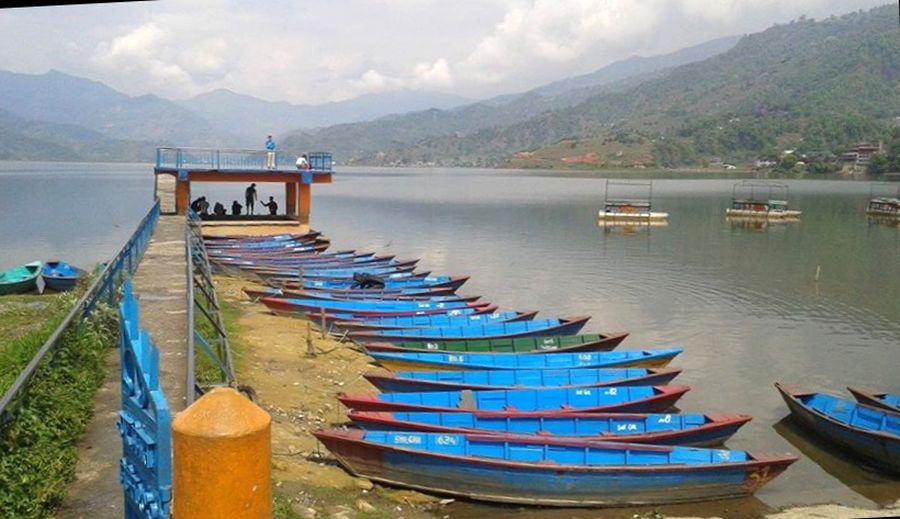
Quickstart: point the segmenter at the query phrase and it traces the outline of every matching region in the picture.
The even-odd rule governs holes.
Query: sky
[[[97,80],[130,95],[156,94],[169,99],[180,99],[222,88],[272,101],[313,104],[350,99],[368,93],[410,90],[447,93],[474,99],[524,91],[558,79],[591,72],[619,59],[662,54],[720,37],[755,32],[805,16],[814,20],[886,4],[884,0],[295,0],[162,0],[111,4],[0,9],[0,70],[38,74],[52,69]]]

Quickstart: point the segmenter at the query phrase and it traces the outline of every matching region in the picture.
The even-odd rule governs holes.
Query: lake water
[[[779,380],[818,390],[842,391],[846,385],[866,385],[900,392],[900,228],[869,222],[864,213],[870,194],[869,182],[804,180],[788,181],[791,204],[803,211],[801,221],[757,227],[728,222],[724,216],[736,180],[719,178],[653,179],[653,208],[671,213],[666,227],[626,229],[598,227],[597,214],[603,203],[605,180],[584,175],[480,170],[340,170],[333,184],[313,188],[312,226],[328,234],[335,248],[355,248],[420,258],[420,267],[433,272],[472,275],[461,292],[481,295],[507,309],[538,309],[543,316],[593,315],[586,332],[627,330],[632,333],[620,349],[679,346],[685,351],[672,365],[686,370],[674,382],[694,387],[678,404],[684,412],[747,413],[755,418],[728,443],[729,448],[801,454],[801,459],[751,499],[729,507],[748,515],[776,506],[830,501],[865,507],[900,500],[900,482],[857,467],[848,457],[831,453],[783,420],[788,413],[772,383]],[[151,204],[152,178],[150,165],[108,165],[0,163],[0,246],[0,269],[51,255],[85,265],[105,259],[119,248]],[[596,513],[529,511],[503,507],[499,515],[514,517],[596,517]],[[243,185],[212,185],[202,191],[213,201],[239,199]],[[454,516],[483,516],[485,505],[455,504]],[[663,512],[723,514],[722,508],[666,507]],[[260,196],[283,196],[281,186],[262,186]]]

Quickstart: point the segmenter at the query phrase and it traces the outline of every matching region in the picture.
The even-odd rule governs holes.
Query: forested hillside
[[[900,114],[900,38],[895,5],[818,21],[802,19],[742,38],[732,50],[706,60],[678,67],[664,77],[647,81],[627,90],[599,94],[572,107],[548,112],[508,126],[487,128],[469,135],[432,138],[365,157],[367,162],[387,164],[433,163],[464,165],[489,165],[508,164],[529,167],[632,165],[615,159],[622,149],[609,156],[609,143],[651,149],[651,165],[670,166],[692,165],[716,159],[735,162],[771,157],[786,147],[823,156],[834,154],[859,141],[885,139]],[[572,147],[582,160],[566,160],[557,153],[561,144]]]

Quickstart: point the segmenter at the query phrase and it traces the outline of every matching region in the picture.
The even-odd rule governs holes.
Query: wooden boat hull
[[[587,388],[611,386],[651,386],[668,384],[681,373],[681,369],[667,368],[646,369],[640,368],[609,368],[596,370],[544,370],[478,371],[398,372],[383,371],[363,373],[363,377],[383,393],[476,390],[510,390],[528,388],[534,389],[559,388]]]
[[[540,389],[473,391],[468,390],[449,392],[358,394],[353,395],[342,394],[337,397],[347,408],[362,411],[502,412],[521,416],[536,416],[548,414],[615,412],[647,413],[668,411],[689,390],[689,386],[618,386],[610,387],[575,389]]]
[[[385,279],[385,288],[389,289],[402,288],[449,288],[457,291],[469,278],[469,276],[442,276],[429,280],[428,278],[422,279],[418,278],[397,280],[389,279]],[[301,281],[295,279],[287,279],[280,285],[286,288],[296,289],[300,288],[333,290],[334,289],[352,289],[357,283],[351,279],[323,280],[305,279]]]
[[[0,272],[0,295],[5,295],[25,293],[35,290],[37,281],[42,269],[42,262],[36,261],[8,270],[4,272]]]
[[[350,332],[349,337],[356,342],[390,342],[394,340],[414,339],[421,341],[445,341],[483,339],[496,339],[577,334],[590,318],[589,316],[560,317],[558,324],[547,326],[541,324],[547,321],[530,321],[492,325],[468,327],[458,327],[454,330],[436,328],[375,331]],[[441,331],[442,335],[430,335]],[[459,331],[458,335],[452,334]]]
[[[857,401],[862,404],[894,412],[900,412],[900,395],[895,395],[866,388],[852,386],[847,388]]]
[[[557,440],[590,442],[601,441],[610,441],[667,445],[712,446],[722,444],[753,418],[748,415],[706,415],[599,413],[575,413],[564,415],[554,415],[521,417],[502,413],[373,412],[350,410],[347,416],[355,425],[366,430],[440,432],[463,434],[491,434],[505,436],[538,436]]]
[[[381,366],[392,371],[488,370],[539,369],[613,368],[637,367],[646,368],[656,368],[665,366],[683,350],[676,348],[671,349],[624,352],[547,353],[538,355],[525,354],[481,354],[475,355],[446,353],[370,352],[369,355]],[[556,360],[559,355],[565,356],[564,360]]]
[[[459,443],[461,435],[435,435],[433,440],[421,440],[422,433],[394,433],[391,438],[396,445],[366,441],[367,431],[315,431],[315,435],[351,474],[382,483],[458,497],[495,502],[548,506],[603,506],[654,505],[749,496],[797,460],[794,456],[733,455],[741,460],[700,465],[690,464],[655,465],[570,465],[548,461],[522,462],[478,456],[450,455],[425,449],[404,447],[404,443],[428,447],[436,441]],[[513,444],[516,451],[556,451],[551,445],[560,444],[518,441]],[[486,441],[513,443],[496,437],[469,435],[472,444],[485,445]],[[637,450],[636,444],[607,443],[607,447],[617,445],[625,449]],[[643,446],[654,450],[673,448],[660,446]],[[617,458],[638,458],[621,452]],[[488,450],[472,446],[471,450]]]
[[[815,393],[777,383],[776,385],[792,415],[800,424],[828,441],[865,459],[866,462],[882,470],[900,475],[900,435],[862,429],[842,422],[820,411],[812,409],[800,400]],[[874,415],[878,413],[886,416],[894,431],[900,431],[900,414],[860,405],[860,411]],[[851,401],[843,401],[850,405],[856,405]]]
[[[45,289],[57,291],[67,291],[75,288],[79,280],[88,274],[83,270],[63,262],[57,261],[47,261],[41,270],[41,277],[44,283]]]
[[[342,318],[341,314],[337,314],[338,319],[331,319],[332,326],[337,330],[360,331],[390,330],[428,327],[437,326],[452,326],[477,323],[506,323],[528,321],[534,318],[536,311],[526,312],[509,311],[490,314],[479,314],[455,317],[439,315],[414,316],[402,318],[373,318],[355,317],[349,320]]]
[[[630,334],[626,332],[610,332],[612,333],[564,336],[509,339],[454,341],[416,341],[370,342],[364,344],[365,350],[375,352],[381,351],[388,352],[456,352],[470,354],[512,353],[591,352],[612,351]]]
[[[497,310],[498,306],[485,302],[483,303],[465,303],[461,306],[441,306],[417,309],[409,308],[366,308],[360,307],[352,309],[350,312],[356,315],[379,317],[407,316],[437,314],[463,315],[470,314],[492,313]],[[303,305],[292,304],[286,299],[270,297],[265,297],[259,300],[274,313],[285,315],[301,315],[313,313],[321,314],[322,309],[327,313],[332,311],[341,312],[345,310],[328,306],[328,301],[322,301],[321,307],[317,307],[313,304]]]

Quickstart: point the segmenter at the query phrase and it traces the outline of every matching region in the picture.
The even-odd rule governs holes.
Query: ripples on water
[[[900,335],[900,228],[869,224],[864,213],[870,190],[867,182],[790,181],[792,204],[804,211],[799,222],[758,226],[726,221],[723,210],[729,205],[734,179],[657,179],[653,183],[654,207],[670,213],[668,226],[627,230],[598,227],[597,213],[603,202],[604,180],[584,176],[471,170],[382,170],[340,172],[332,185],[316,185],[313,198],[313,226],[329,234],[336,248],[355,248],[420,258],[420,268],[435,272],[473,275],[463,292],[482,295],[508,309],[539,309],[542,316],[592,314],[585,331],[631,331],[622,349],[680,345],[686,352],[672,364],[686,369],[676,382],[694,386],[678,405],[685,412],[751,413],[755,418],[729,442],[729,448],[801,453],[803,458],[751,500],[704,507],[667,507],[666,512],[728,515],[727,506],[749,516],[770,506],[834,501],[855,505],[884,504],[900,498],[900,483],[871,476],[782,425],[787,411],[772,384],[778,380],[836,392],[853,383],[900,391]],[[25,174],[7,164],[0,166],[0,193],[14,193],[0,212],[1,268],[51,254],[75,261],[98,261],[117,250],[147,208],[152,191],[149,166],[32,166]],[[243,185],[196,186],[212,201],[239,198]],[[504,507],[491,514],[543,518],[546,514]],[[482,505],[459,505],[454,515],[477,517],[486,513]],[[283,196],[281,186],[262,185],[259,196]],[[592,517],[596,515],[566,512],[558,517]],[[817,265],[821,267],[820,282],[814,280]]]

